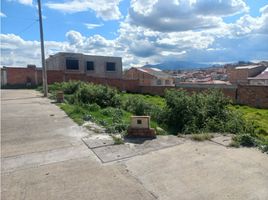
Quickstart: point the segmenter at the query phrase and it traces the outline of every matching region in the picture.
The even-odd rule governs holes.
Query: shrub
[[[113,125],[107,126],[106,131],[109,133],[125,133],[125,132],[127,129],[128,125],[124,123],[114,123]]]
[[[106,86],[100,85],[89,84],[85,84],[82,88],[81,86],[77,92],[76,96],[79,102],[85,104],[90,104],[95,103],[102,107],[106,107],[110,106],[114,107],[118,107],[121,103],[120,97],[117,90]]]
[[[265,130],[261,128],[260,130],[259,128],[258,134],[260,134],[268,136],[268,131]]]
[[[55,92],[61,90],[62,90],[62,83],[53,83],[55,84],[48,85],[48,91],[51,92]],[[43,88],[41,85],[41,89],[43,92]]]
[[[169,126],[174,128],[178,132],[188,134],[192,133],[209,132],[219,132],[242,133],[247,133],[245,132],[254,133],[254,126],[251,125],[244,120],[241,115],[234,111],[232,111],[227,107],[230,103],[229,99],[224,97],[221,91],[216,90],[212,90],[202,93],[195,93],[191,95],[188,94],[184,91],[170,90],[165,93],[166,104],[163,120],[163,122]]]
[[[225,121],[225,127],[224,125],[225,132],[233,133],[234,134],[241,133],[245,133],[246,122],[243,118],[241,113],[237,111],[235,111],[229,110],[229,111],[226,117],[227,117]]]
[[[82,84],[84,84],[83,82],[79,81],[71,81],[67,82],[64,82],[60,84],[60,87],[56,85],[54,86],[57,86],[57,90],[63,90],[64,94],[74,94],[77,90],[78,92],[78,90]],[[55,87],[54,90],[56,89]]]
[[[157,135],[167,135],[167,132],[163,129],[159,127],[156,127],[155,130]]]
[[[82,107],[89,111],[96,112],[94,111],[99,111],[101,109],[99,105],[95,103],[91,104],[83,104]]]
[[[241,135],[237,135],[234,139],[234,141],[237,141],[240,145],[248,147],[251,147],[256,146],[256,141],[254,137],[253,137],[249,134],[239,134]]]
[[[124,108],[126,110],[136,115],[148,115],[150,111],[151,107],[151,105],[145,102],[141,97],[137,96],[132,96],[134,97],[128,97],[128,98],[125,103]]]

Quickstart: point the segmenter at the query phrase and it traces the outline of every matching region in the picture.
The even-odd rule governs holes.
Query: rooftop
[[[84,56],[99,57],[104,57],[108,58],[106,57],[117,58],[122,58],[118,56],[110,56],[96,55],[91,55],[82,53],[68,52],[58,52],[52,55],[49,55],[49,58],[52,57],[60,55],[69,55],[67,56],[72,55],[77,55]]]
[[[236,69],[252,69],[257,68],[262,66],[260,65],[248,65],[244,66],[240,66],[234,68]]]
[[[168,74],[164,72],[159,69],[155,68],[148,68],[142,67],[140,68],[135,68],[138,70],[149,74],[156,77],[163,78],[169,78],[172,77]]]
[[[267,66],[266,70],[265,70],[260,74],[255,77],[251,77],[247,79],[254,79],[252,80],[257,79],[267,79],[268,81],[268,68]]]

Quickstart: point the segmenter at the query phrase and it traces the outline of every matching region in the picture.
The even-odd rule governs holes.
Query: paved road
[[[73,122],[56,106],[46,99],[41,97],[39,93],[31,90],[2,90],[1,142],[2,146],[1,159],[2,167],[1,171],[2,181],[1,194],[3,199],[32,199],[36,200],[53,199],[121,199],[125,200],[132,199],[150,199],[173,200],[187,199],[192,200],[235,200],[240,199],[247,200],[268,200],[268,156],[255,149],[246,148],[232,149],[210,142],[204,142],[200,143],[189,141],[174,147],[152,152],[145,155],[133,157],[127,160],[105,164],[101,164],[97,157],[81,142],[81,138],[88,133]]]
[[[2,96],[1,107],[2,105],[1,120],[2,124],[1,131],[1,142],[2,146],[1,159],[2,166],[1,173],[2,179],[1,196],[3,200],[13,200],[23,199],[27,200],[68,199],[134,199],[155,199],[153,195],[144,188],[139,181],[130,175],[122,165],[116,164],[104,166],[84,144],[80,139],[87,134],[86,131],[79,127],[72,121],[55,105],[51,104],[49,100],[41,97],[38,92],[30,90],[2,90]]]

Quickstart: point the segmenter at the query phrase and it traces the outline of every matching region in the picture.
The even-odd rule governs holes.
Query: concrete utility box
[[[131,119],[131,124],[128,129],[128,135],[126,136],[143,137],[149,137],[154,138],[156,137],[154,129],[150,128],[150,116],[132,116]]]
[[[56,98],[58,103],[63,103],[64,101],[64,92],[62,91],[58,91],[56,94]]]

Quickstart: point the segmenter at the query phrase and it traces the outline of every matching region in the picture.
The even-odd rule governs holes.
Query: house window
[[[138,119],[140,120],[137,120],[137,124],[142,124],[142,120]]]
[[[162,85],[162,82],[159,78],[157,81],[157,85]]]
[[[94,62],[91,61],[87,61],[86,64],[87,69],[86,67],[87,71],[93,71],[94,69]]]
[[[117,65],[113,62],[107,62],[106,65],[106,71],[115,71],[116,69],[115,65]]]
[[[78,70],[79,68],[79,61],[75,59],[66,59],[66,69],[69,70]]]

